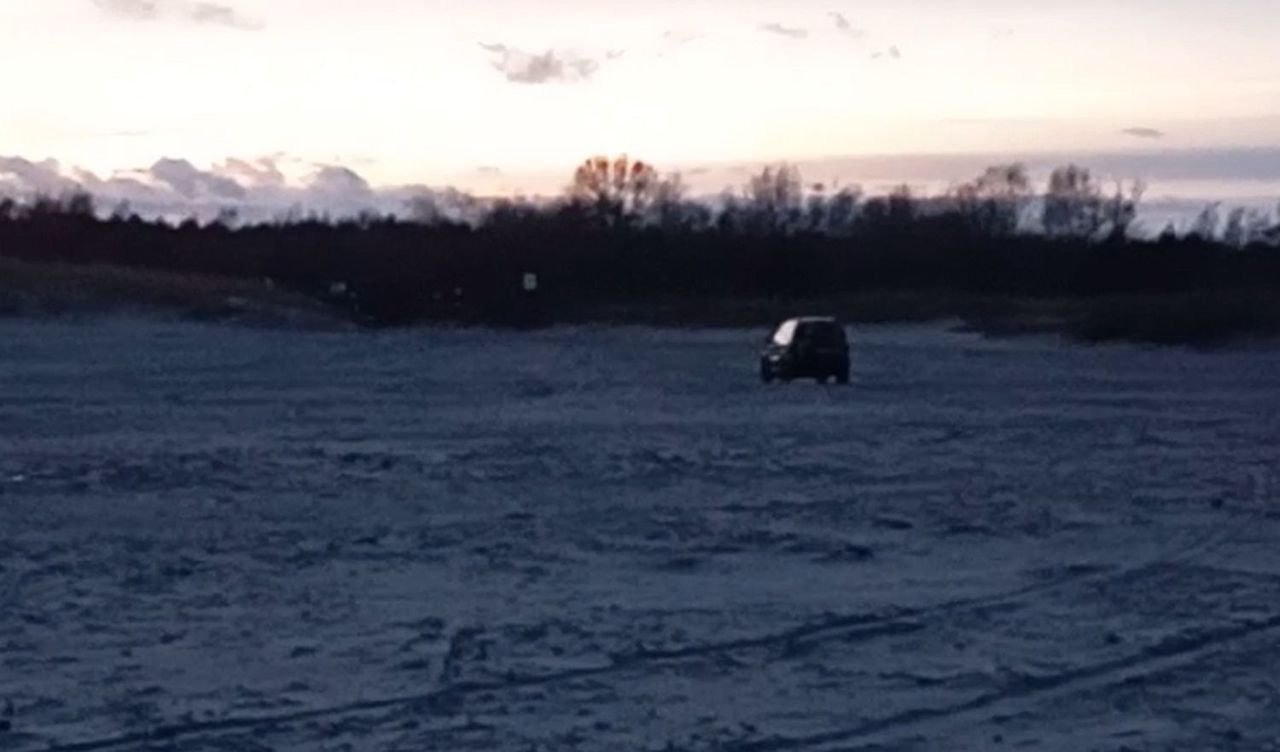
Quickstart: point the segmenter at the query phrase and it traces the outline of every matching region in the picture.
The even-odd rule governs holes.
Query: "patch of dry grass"
[[[0,257],[0,313],[12,315],[49,315],[106,312],[157,312],[173,314],[187,319],[240,321],[248,323],[311,325],[337,324],[339,318],[320,302],[302,295],[273,288],[264,282],[102,265],[79,265],[35,263]]]

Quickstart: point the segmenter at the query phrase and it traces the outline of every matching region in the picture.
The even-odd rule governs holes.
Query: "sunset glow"
[[[1261,147],[1280,144],[1280,48],[1274,42],[1280,6],[1270,0],[1235,0],[1229,7],[1204,0],[1085,0],[1068,4],[983,0],[732,2],[546,2],[504,1],[376,0],[324,3],[301,0],[230,0],[230,4],[158,0],[47,0],[0,6],[0,49],[10,71],[0,128],[0,153],[90,169],[101,176],[142,169],[167,156],[210,167],[228,158],[272,157],[292,176],[301,177],[321,165],[349,166],[375,185],[429,183],[488,191],[545,190],[538,175],[562,174],[589,153],[628,151],[671,169],[738,162],[909,153],[960,154]]]

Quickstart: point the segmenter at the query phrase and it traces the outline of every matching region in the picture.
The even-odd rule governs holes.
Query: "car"
[[[769,338],[760,359],[760,373],[762,381],[769,383],[778,380],[785,382],[800,378],[812,378],[820,383],[832,379],[841,384],[849,383],[850,366],[848,341],[844,327],[835,317],[810,316],[790,319],[781,323]]]

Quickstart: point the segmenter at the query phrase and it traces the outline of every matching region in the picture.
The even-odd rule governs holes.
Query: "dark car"
[[[844,328],[836,319],[828,317],[805,317],[787,320],[778,327],[770,338],[760,361],[761,378],[766,384],[778,379],[785,382],[800,378],[812,378],[822,383],[830,379],[842,384],[848,383],[850,369],[848,344]]]

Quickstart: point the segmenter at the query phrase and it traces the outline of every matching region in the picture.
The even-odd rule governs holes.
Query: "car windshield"
[[[773,337],[774,344],[781,346],[786,346],[790,345],[794,337],[797,326],[797,321],[787,321],[780,326],[776,331]]]

